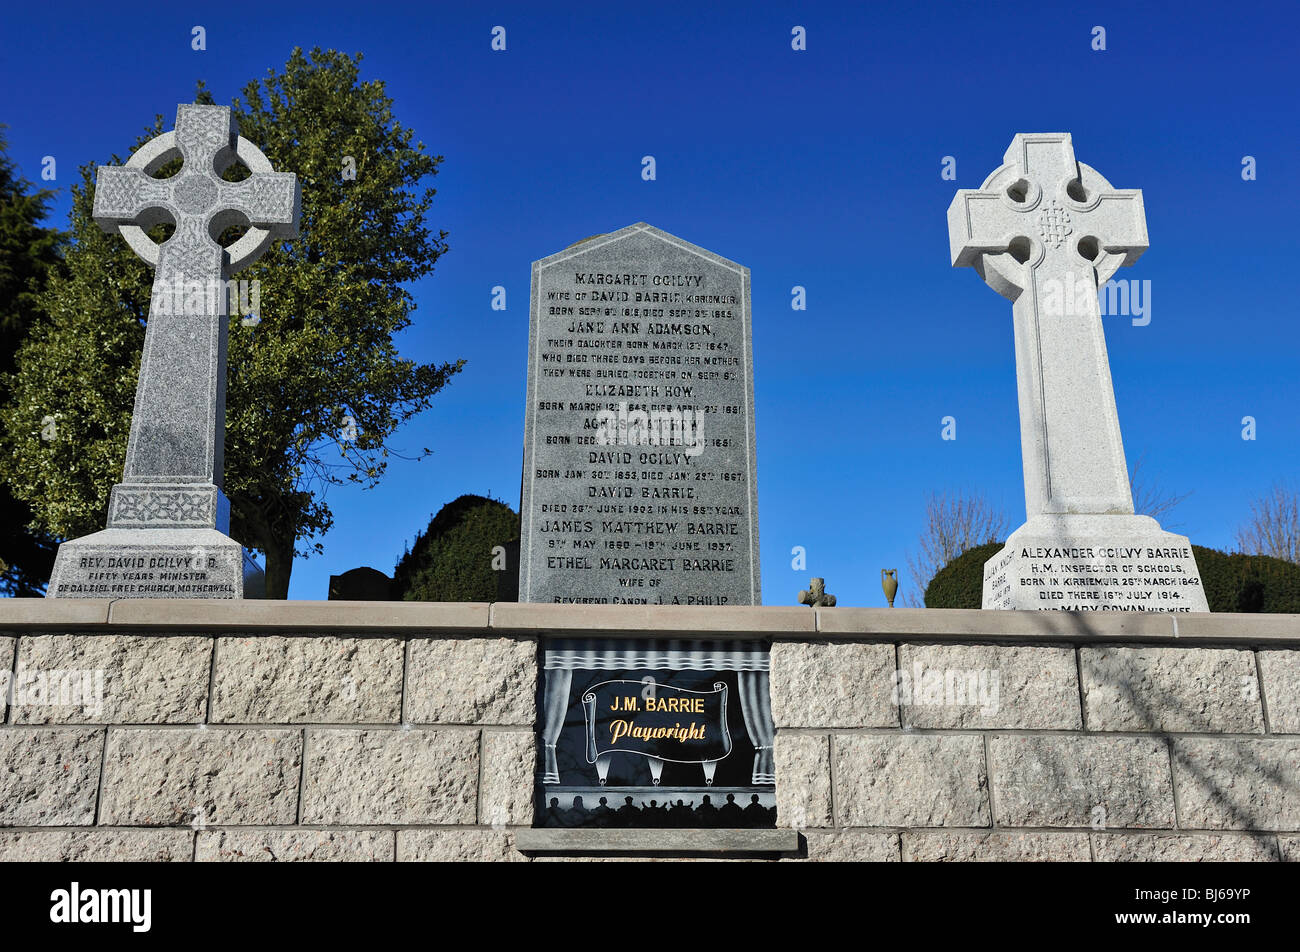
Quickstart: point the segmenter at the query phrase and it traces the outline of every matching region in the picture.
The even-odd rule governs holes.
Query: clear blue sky
[[[157,112],[169,118],[203,78],[221,103],[286,59],[294,45],[364,52],[363,75],[386,81],[398,118],[445,159],[430,222],[449,231],[451,250],[413,291],[419,306],[401,350],[417,360],[468,359],[466,370],[393,444],[436,451],[421,464],[396,461],[376,491],[330,490],[336,521],[321,556],[297,562],[290,596],[324,599],[329,575],[366,563],[386,572],[439,506],[467,491],[519,504],[530,263],[587,236],[644,220],[752,268],[758,480],[765,604],[790,604],[810,575],[823,575],[842,604],[883,605],[879,569],[906,566],[929,490],[984,491],[1017,525],[1024,519],[1010,306],[967,269],[950,268],[945,213],[956,187],[978,187],[1018,131],[1071,131],[1078,156],[1120,188],[1144,189],[1151,249],[1120,277],[1151,281],[1151,324],[1104,319],[1126,451],[1169,493],[1191,493],[1167,522],[1199,544],[1228,548],[1253,496],[1296,473],[1300,455],[1295,219],[1300,205],[1297,38],[1300,17],[1293,5],[979,4],[608,4],[228,3],[193,14],[172,6],[6,4],[0,15],[0,86],[13,156],[29,179],[39,179],[41,156],[55,155],[62,194],[53,220],[63,226],[77,166],[125,151]],[[807,287],[808,311],[791,311],[791,286]],[[657,157],[658,181],[642,181],[640,158]],[[492,52],[490,30],[505,25],[509,50]],[[190,50],[192,25],[207,28],[207,51]],[[792,26],[807,27],[807,51],[791,51]],[[508,310],[490,310],[492,286],[507,288]],[[957,418],[958,440],[940,440],[943,416]],[[1241,180],[1244,155],[1257,158],[1258,180]],[[1107,28],[1107,50],[1090,49],[1093,26]],[[791,570],[793,546],[807,548],[807,570]],[[940,178],[944,155],[956,157],[957,181]],[[1242,441],[1244,415],[1257,418],[1258,439]]]

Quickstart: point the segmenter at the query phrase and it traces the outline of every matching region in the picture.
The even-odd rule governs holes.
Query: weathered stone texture
[[[389,830],[282,830],[236,830],[200,831],[197,835],[194,858],[198,861],[217,862],[359,862],[393,861],[395,852],[395,834]]]
[[[960,826],[977,827],[990,825],[988,789],[982,737],[974,735],[875,735],[834,735],[832,739],[834,794],[837,824],[845,826]]]
[[[230,723],[398,723],[402,685],[403,643],[400,639],[260,636],[252,638],[224,638],[218,639],[214,682],[213,721]]]
[[[206,637],[109,635],[35,635],[21,638],[18,661],[19,675],[40,676],[50,689],[43,702],[15,706],[13,723],[194,724],[206,717],[212,640]]]
[[[482,757],[481,786],[479,800],[479,823],[493,826],[512,825],[530,826],[533,818],[537,743],[536,735],[531,732],[484,731],[482,741]]]
[[[1278,846],[1273,836],[1194,834],[1161,834],[1095,833],[1093,839],[1097,862],[1219,862],[1274,861],[1279,859]]]
[[[452,724],[533,725],[536,718],[537,662],[535,640],[519,638],[443,638],[439,639],[414,639],[410,642],[406,692],[406,721],[410,723]]]
[[[902,706],[903,725],[916,728],[1049,729],[1077,730],[1082,727],[1075,652],[1069,647],[1019,647],[902,644],[900,648],[900,676],[907,676],[912,702]]]
[[[809,830],[804,833],[807,849],[806,858],[782,857],[783,861],[862,862],[898,862],[900,858],[899,837],[897,833],[884,833],[853,829],[838,830]]]
[[[110,731],[106,756],[101,823],[152,826],[289,824],[296,821],[302,750],[301,731],[293,730],[208,728],[204,729],[119,729]]]
[[[1288,835],[1277,837],[1281,860],[1288,862],[1300,862],[1300,835]]]
[[[1080,654],[1087,726],[1090,731],[1133,731],[1263,733],[1264,726],[1253,651],[1229,649],[1141,647],[1083,647]]]
[[[94,729],[3,728],[0,734],[0,826],[21,826],[89,825],[95,822],[95,807],[105,732]]]
[[[1161,739],[1142,737],[1096,737],[1057,735],[995,737],[990,738],[994,798],[1000,826],[1124,828],[1173,827],[1175,817],[1168,749]]]
[[[1269,727],[1273,733],[1300,734],[1300,650],[1267,650],[1258,652],[1259,666],[1262,674],[1264,695],[1268,710]]]
[[[81,831],[55,830],[43,831],[0,831],[0,862],[189,862],[193,854],[193,831],[180,829],[93,829]]]
[[[492,861],[527,862],[529,858],[515,850],[513,833],[505,830],[420,830],[397,830],[397,860],[409,862],[487,862]]]
[[[777,727],[849,728],[899,726],[899,710],[893,699],[895,652],[893,645],[846,642],[778,642],[771,648],[771,700],[774,722]]]
[[[830,740],[828,735],[793,734],[783,730],[777,733],[774,754],[776,778],[777,827],[787,828],[833,827],[831,795]]]
[[[1292,831],[1300,829],[1300,739],[1183,738],[1174,741],[1174,762],[1178,788],[1181,825],[1188,828],[1213,829],[1242,829],[1268,831]]]
[[[301,821],[307,824],[475,824],[479,765],[477,730],[309,730]]]
[[[1087,862],[1092,859],[1087,833],[1041,832],[987,832],[926,831],[902,833],[903,854],[908,861],[927,862],[1028,861],[1033,862],[1056,861]]]

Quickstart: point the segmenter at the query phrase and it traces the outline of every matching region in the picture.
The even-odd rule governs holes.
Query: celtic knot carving
[[[133,524],[147,525],[165,523],[208,524],[212,518],[211,507],[213,498],[211,493],[174,490],[146,490],[142,491],[116,492],[113,497],[114,507],[109,520],[114,524]]]
[[[207,212],[217,201],[219,193],[217,185],[201,174],[195,174],[187,177],[175,186],[175,201],[182,211],[191,214],[199,214]]]
[[[1041,237],[1044,243],[1058,250],[1072,232],[1071,217],[1067,209],[1063,208],[1056,200],[1049,200],[1038,213],[1038,223]]]
[[[176,130],[178,144],[186,156],[187,161],[207,162],[211,154],[228,142],[231,129],[228,115],[210,108],[182,105],[178,110]]]

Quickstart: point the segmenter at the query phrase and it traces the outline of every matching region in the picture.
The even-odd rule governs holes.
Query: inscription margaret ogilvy
[[[748,270],[645,224],[582,243],[534,264],[523,500],[521,600],[637,604],[757,604],[759,600]]]

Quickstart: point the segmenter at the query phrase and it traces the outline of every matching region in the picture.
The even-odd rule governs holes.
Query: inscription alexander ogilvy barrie
[[[730,605],[759,603],[748,270],[642,223],[583,242],[534,264],[523,500],[521,601]]]

